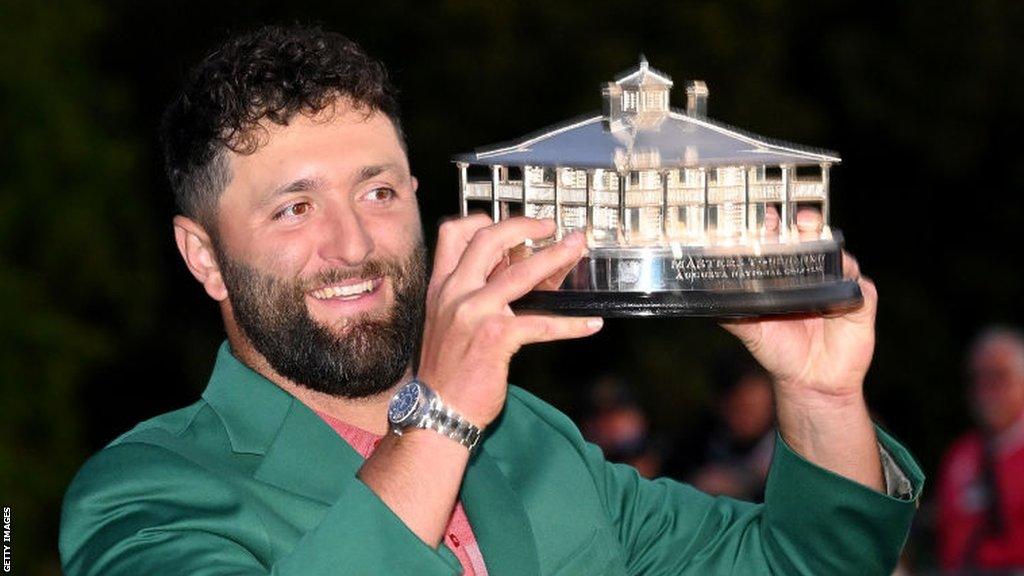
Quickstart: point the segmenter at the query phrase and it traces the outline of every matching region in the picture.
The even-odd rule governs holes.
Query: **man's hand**
[[[483,215],[445,222],[441,227],[427,299],[425,328],[418,374],[420,378],[439,393],[444,401],[477,426],[486,427],[500,412],[505,401],[509,361],[518,348],[529,343],[583,337],[595,333],[602,325],[601,318],[574,318],[540,315],[515,315],[508,304],[538,286],[551,284],[585,254],[585,238],[577,232],[519,262],[505,264],[505,253],[527,238],[544,238],[554,233],[554,221],[516,218],[494,224]]]
[[[858,281],[864,301],[858,308],[824,316],[777,317],[725,322],[723,326],[738,337],[756,358],[774,377],[780,432],[789,445],[807,459],[844,476],[880,490],[883,482],[876,440],[864,400],[863,385],[874,351],[877,293],[874,284],[862,276],[857,262],[844,251],[843,260],[844,276]],[[820,227],[820,215],[812,210],[797,214],[798,231],[803,234],[805,228]]]
[[[484,428],[500,413],[506,397],[508,364],[513,354],[525,343],[589,336],[602,327],[600,318],[572,318],[513,314],[508,303],[536,287],[553,283],[586,252],[584,239],[579,233],[513,264],[505,263],[505,252],[528,238],[549,237],[554,231],[554,221],[517,218],[494,224],[486,217],[474,216],[447,222],[441,227],[426,304],[426,319],[418,376],[440,394],[443,401],[475,425]],[[433,548],[440,544],[470,456],[465,447],[433,431],[412,429],[400,436],[387,435],[360,470],[358,477],[386,503],[411,531]]]
[[[843,257],[844,276],[857,280],[865,301],[860,307],[837,314],[825,316],[776,317],[725,322],[723,326],[738,337],[758,360],[776,379],[777,393],[785,397],[804,402],[830,403],[841,402],[861,396],[864,379],[872,358],[875,338],[874,329],[877,304],[877,292],[873,283],[860,275],[858,263],[845,251]]]

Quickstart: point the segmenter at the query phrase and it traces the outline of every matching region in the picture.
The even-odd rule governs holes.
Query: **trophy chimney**
[[[687,115],[693,118],[706,118],[707,114],[707,103],[709,92],[705,82],[701,80],[692,80],[687,83],[686,90],[687,101],[686,106],[686,111]]]

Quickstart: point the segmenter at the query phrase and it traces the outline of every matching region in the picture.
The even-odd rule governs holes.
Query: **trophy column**
[[[459,172],[459,182],[460,208],[462,217],[466,217],[468,214],[468,202],[467,198],[468,188],[468,164],[463,162],[458,162],[457,165]]]

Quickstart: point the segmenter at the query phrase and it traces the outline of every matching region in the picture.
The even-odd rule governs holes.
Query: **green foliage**
[[[3,143],[0,165],[0,399],[0,501],[13,508],[15,569],[22,574],[56,572],[56,528],[61,494],[88,450],[77,398],[97,369],[115,360],[123,343],[146,328],[156,280],[152,250],[139,230],[152,229],[148,206],[135,184],[139,157],[138,143],[117,135],[109,121],[122,122],[131,115],[124,92],[97,72],[92,40],[104,24],[103,12],[88,1],[53,4],[28,2],[4,6],[0,18],[0,123]]]

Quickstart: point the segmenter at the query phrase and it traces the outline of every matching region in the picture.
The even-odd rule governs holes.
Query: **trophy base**
[[[569,316],[638,317],[648,316],[665,317],[702,317],[735,318],[802,313],[815,314],[834,312],[856,307],[864,301],[859,286],[855,280],[843,280],[832,283],[761,292],[689,291],[640,293],[634,292],[594,292],[559,290],[531,292],[511,304],[514,311],[542,311]]]
[[[753,246],[593,247],[564,278],[556,290],[535,290],[512,304],[515,310],[542,310],[565,315],[614,317],[657,316],[739,317],[808,313],[826,313],[857,306],[863,301],[857,281],[844,278],[842,270],[842,235],[835,230],[832,236],[818,240]],[[530,257],[528,253],[521,253],[516,258]]]

